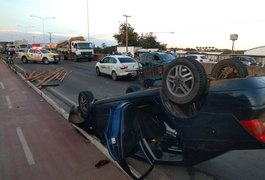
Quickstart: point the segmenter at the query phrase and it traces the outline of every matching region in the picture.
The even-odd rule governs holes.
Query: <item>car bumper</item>
[[[95,56],[92,54],[81,54],[76,56],[78,57],[76,58],[80,59],[93,58]]]
[[[49,62],[59,62],[60,61],[60,57],[58,56],[50,58],[49,57]]]
[[[136,77],[137,76],[137,72],[135,71],[132,71],[128,72],[123,72],[119,73],[119,75],[117,76],[124,77]]]

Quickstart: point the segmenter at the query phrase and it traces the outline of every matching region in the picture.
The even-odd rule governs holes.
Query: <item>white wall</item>
[[[254,48],[246,51],[245,50],[244,55],[249,55],[252,56],[250,55],[257,56],[265,56],[265,46],[261,46],[261,47]]]

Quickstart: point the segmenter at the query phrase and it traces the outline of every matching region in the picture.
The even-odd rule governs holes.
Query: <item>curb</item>
[[[11,67],[9,68],[11,69],[24,81],[35,91],[45,99],[59,114],[63,116],[64,119],[68,121],[69,115],[65,110],[61,108],[49,97],[39,89],[33,85],[30,81],[26,80],[24,76],[21,74],[22,73],[15,70],[20,69],[20,71],[24,72],[24,70],[19,67],[15,65],[12,65],[16,67],[17,68]],[[77,130],[87,139],[94,145],[95,145],[97,149],[107,157],[111,162],[115,164],[115,166],[119,169],[126,175],[131,179],[131,177],[121,168],[117,162],[112,159],[107,150],[95,137],[91,136],[88,134],[83,130],[71,123],[73,127]],[[139,176],[140,174],[132,167],[130,167],[133,173]],[[4,60],[0,58],[4,63],[8,65]],[[73,105],[70,101],[67,102]],[[57,91],[56,94],[58,94]]]
[[[24,81],[35,91],[42,97],[60,114],[64,117],[64,119],[68,120],[69,114],[70,113],[68,113],[63,109],[58,106],[57,103],[56,103],[44,93],[36,87],[29,81],[25,79],[25,77],[20,73],[25,71],[19,67],[15,65],[12,65],[16,67],[15,68],[11,66],[10,65],[10,69],[11,69]],[[4,63],[8,65],[4,60],[2,60]],[[18,72],[17,69],[20,69],[21,72]]]

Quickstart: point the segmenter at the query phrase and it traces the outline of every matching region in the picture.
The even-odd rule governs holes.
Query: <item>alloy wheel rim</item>
[[[88,104],[86,98],[84,96],[80,96],[80,108],[83,113],[87,113],[88,108]]]
[[[192,72],[187,66],[183,65],[178,65],[174,66],[170,69],[168,74],[167,77],[167,81],[166,81],[168,89],[172,95],[179,97],[183,97],[189,94],[192,90],[194,86],[194,76]]]

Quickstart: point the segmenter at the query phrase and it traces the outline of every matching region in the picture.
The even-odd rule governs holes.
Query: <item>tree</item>
[[[142,33],[140,37],[137,32],[134,32],[134,27],[133,29],[129,23],[128,25],[128,46],[139,46],[143,48],[157,48],[161,50],[166,50],[166,48],[167,44],[162,44],[158,41],[157,40],[156,36],[154,36],[150,33],[145,34],[144,36]],[[119,27],[119,32],[118,34],[114,34],[113,37],[117,40],[118,44],[118,46],[126,46],[126,23],[121,23]]]
[[[102,47],[99,47],[99,46],[95,48],[95,53],[100,54],[111,54],[111,53],[116,51],[117,47],[118,46],[108,46],[104,43],[102,43]]]
[[[106,44],[107,43],[102,43],[101,47],[102,45],[102,49],[105,49],[107,47]]]
[[[126,44],[126,23],[121,23],[119,28],[119,32],[118,34],[114,34],[114,36],[113,36],[117,41],[119,46],[125,46]],[[129,23],[128,26],[128,46],[139,46],[139,35],[135,32],[134,31],[134,27],[133,29]]]
[[[156,40],[156,36],[154,36],[150,33],[148,33],[144,35],[142,33],[139,40],[139,45],[143,48],[157,48],[162,50],[166,50],[166,45],[168,44],[162,44]]]

